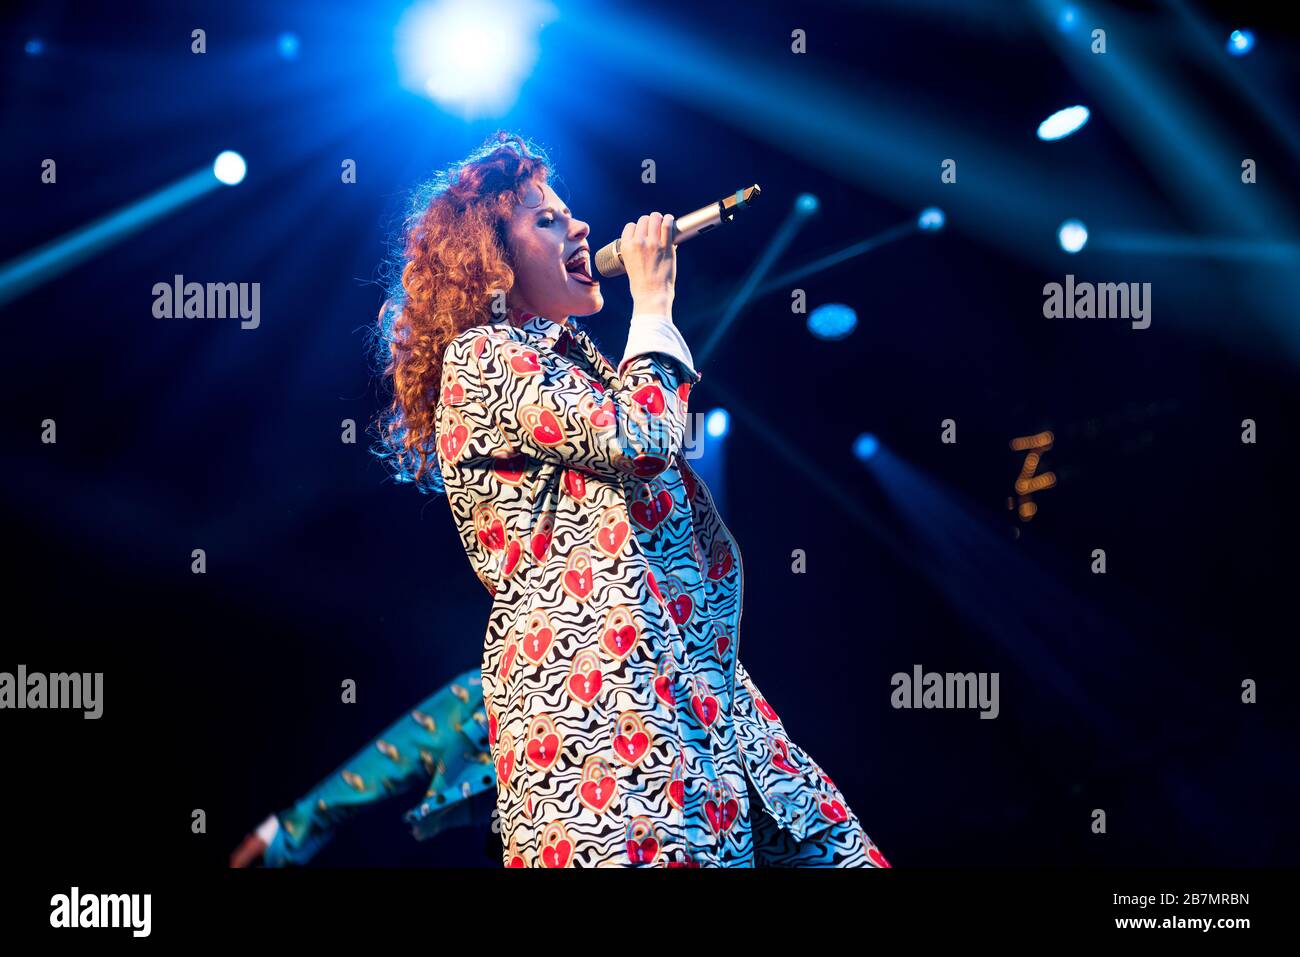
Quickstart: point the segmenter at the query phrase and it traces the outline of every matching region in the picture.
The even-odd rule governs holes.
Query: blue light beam
[[[0,305],[4,305],[35,287],[69,270],[97,253],[220,186],[210,165],[199,170],[86,226],[79,228],[0,266]]]

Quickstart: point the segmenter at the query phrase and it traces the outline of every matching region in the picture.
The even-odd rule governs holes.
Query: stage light
[[[1065,138],[1076,132],[1088,122],[1090,115],[1090,111],[1086,106],[1076,105],[1058,111],[1047,118],[1039,126],[1037,131],[1038,139],[1046,141],[1053,141]]]
[[[816,307],[809,316],[807,322],[809,331],[817,338],[825,340],[836,340],[845,338],[855,330],[857,321],[855,310],[846,304],[831,303]]]
[[[706,433],[710,436],[716,438],[721,438],[726,436],[729,430],[729,414],[725,409],[715,408],[707,414],[705,422]]]
[[[43,41],[39,38],[32,38],[27,40],[24,46],[25,53],[30,56],[39,56],[44,52],[45,46]]]
[[[1252,30],[1234,30],[1230,35],[1227,44],[1227,49],[1230,54],[1238,56],[1246,55],[1254,47],[1255,39]]]
[[[1022,495],[1027,495],[1056,486],[1056,477],[1054,473],[1048,472],[1031,478],[1021,478],[1016,481],[1015,486],[1016,491]]]
[[[218,155],[213,164],[212,172],[216,179],[226,185],[231,186],[238,185],[246,176],[246,164],[244,159],[239,153],[227,150]]]
[[[300,47],[300,42],[298,36],[291,32],[284,32],[278,37],[277,44],[277,48],[281,57],[287,60],[296,59],[298,55]]]
[[[1084,223],[1077,219],[1071,219],[1062,223],[1058,230],[1058,240],[1062,249],[1068,253],[1075,254],[1084,248],[1088,239],[1088,232]]]
[[[0,265],[0,306],[65,273],[70,269],[142,230],[150,224],[182,208],[220,187],[212,167],[205,164],[189,174],[102,217],[77,228],[41,246]]]
[[[515,102],[521,86],[538,59],[538,32],[556,13],[544,0],[442,0],[417,4],[407,10],[397,25],[395,50],[403,85],[426,96],[465,119],[505,114]]]
[[[820,204],[818,199],[815,195],[808,193],[803,193],[797,198],[795,206],[797,212],[804,215],[810,215],[818,210]]]
[[[1077,9],[1075,7],[1066,5],[1060,12],[1057,19],[1057,27],[1063,32],[1068,32],[1074,29],[1078,22],[1079,18]]]
[[[945,225],[946,219],[944,212],[939,207],[928,207],[919,214],[917,222],[917,226],[924,231],[938,231]]]
[[[853,454],[860,462],[866,462],[878,452],[880,444],[878,439],[872,433],[862,433],[856,439],[853,446]]]
[[[1054,433],[1049,430],[1032,435],[1013,438],[1010,442],[1010,448],[1015,451],[1023,451],[1027,449],[1035,449],[1046,450],[1050,449],[1054,440]],[[1035,466],[1038,460],[1035,459]]]

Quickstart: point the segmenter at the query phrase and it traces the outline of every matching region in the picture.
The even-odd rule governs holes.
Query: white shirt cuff
[[[256,835],[263,843],[269,847],[272,843],[279,829],[278,819],[274,814],[265,820],[256,830]]]
[[[669,316],[661,314],[634,313],[631,321],[626,349],[618,369],[619,375],[623,376],[626,365],[636,357],[652,353],[662,353],[676,358],[688,371],[693,382],[702,378],[695,369],[689,348],[680,332]]]

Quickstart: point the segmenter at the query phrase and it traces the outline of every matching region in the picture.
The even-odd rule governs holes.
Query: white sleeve
[[[279,830],[278,818],[274,815],[270,815],[256,830],[256,835],[265,845],[270,846]]]
[[[618,369],[620,376],[624,373],[625,366],[635,357],[652,353],[663,353],[675,358],[684,365],[694,379],[701,378],[695,369],[689,348],[669,315],[634,312],[630,326],[626,349]]]

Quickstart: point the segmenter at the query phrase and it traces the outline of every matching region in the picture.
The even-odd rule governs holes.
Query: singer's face
[[[599,282],[594,277],[586,223],[575,218],[549,185],[533,183],[526,187],[507,227],[515,284],[509,295],[510,305],[560,322],[569,316],[585,316],[598,312],[604,304]]]

